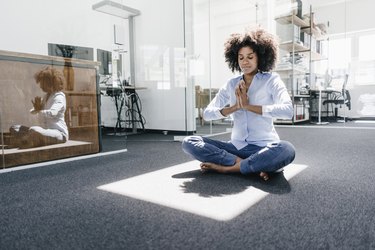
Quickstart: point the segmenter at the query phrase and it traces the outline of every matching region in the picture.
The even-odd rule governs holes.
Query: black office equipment
[[[344,81],[341,92],[339,91],[334,91],[332,94],[330,99],[324,101],[323,104],[324,105],[334,104],[335,106],[335,117],[337,121],[342,122],[340,121],[345,122],[346,116],[347,115],[344,115],[343,120],[337,120],[338,116],[338,106],[340,106],[340,108],[344,105],[346,105],[350,111],[351,109],[351,99],[349,91],[346,88],[348,80],[348,74],[346,74],[344,80]]]
[[[137,130],[137,124],[139,124],[142,130],[145,131],[145,118],[142,116],[141,111],[142,109],[140,100],[138,95],[136,92],[136,88],[131,86],[121,86],[117,87],[107,87],[106,94],[114,99],[115,107],[116,105],[117,120],[115,128],[115,133],[124,130],[127,128],[131,127],[134,134]],[[122,112],[125,111],[125,114]],[[124,124],[124,126],[121,125]]]

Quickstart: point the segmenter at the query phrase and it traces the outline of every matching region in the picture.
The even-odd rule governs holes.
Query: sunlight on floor
[[[203,195],[198,191],[203,189],[202,183],[212,181],[212,174],[200,174],[198,161],[192,161],[156,171],[112,183],[97,187],[98,189],[119,194],[187,212],[202,216],[221,221],[231,220],[267,196],[269,193],[251,185],[250,179],[248,185],[242,185],[241,189],[230,193],[217,194],[213,195]],[[287,181],[308,167],[307,165],[291,164],[284,168],[283,175]],[[195,188],[192,188],[192,183],[198,179],[202,182],[199,184],[195,183]],[[247,183],[245,179],[240,179],[242,183]],[[224,178],[222,175],[217,174],[218,178]],[[228,178],[229,176],[223,176]]]

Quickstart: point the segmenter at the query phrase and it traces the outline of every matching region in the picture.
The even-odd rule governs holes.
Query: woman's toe
[[[263,180],[267,181],[269,178],[268,174],[266,172],[262,172],[261,171],[260,176]]]

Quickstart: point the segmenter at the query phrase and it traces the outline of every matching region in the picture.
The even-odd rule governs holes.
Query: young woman
[[[205,120],[212,120],[221,119],[231,115],[233,119],[233,127],[230,142],[219,141],[199,136],[190,136],[185,138],[182,145],[183,150],[201,162],[200,166],[203,171],[212,170],[221,173],[234,173],[239,172],[243,174],[258,173],[266,181],[269,177],[268,173],[280,170],[294,160],[295,154],[295,147],[289,142],[280,140],[273,124],[273,118],[293,118],[293,105],[286,88],[279,75],[270,72],[274,67],[277,60],[278,50],[278,44],[276,38],[271,34],[262,29],[258,28],[242,34],[232,34],[225,44],[225,59],[232,72],[238,71],[242,74],[229,80],[220,90],[204,111],[203,116]]]
[[[48,67],[34,74],[35,81],[45,93],[44,97],[35,97],[33,101],[32,99],[33,107],[30,113],[38,116],[41,123],[40,126],[33,126],[29,127],[21,125],[15,125],[10,128],[11,139],[13,147],[26,148],[42,146],[67,142],[69,135],[67,126],[64,119],[64,116],[66,108],[66,101],[65,94],[62,92],[64,84],[64,80],[62,73],[51,67]]]

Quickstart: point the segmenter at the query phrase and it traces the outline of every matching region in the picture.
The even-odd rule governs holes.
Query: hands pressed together
[[[43,109],[42,98],[38,96],[34,98],[35,99],[30,101],[32,102],[34,109],[34,111],[39,111]]]
[[[249,98],[247,94],[249,88],[248,88],[243,80],[242,79],[236,88],[235,87],[236,103],[232,106],[223,108],[220,111],[222,115],[226,116],[239,110],[244,110],[252,112],[258,114],[262,115],[262,106],[260,105],[256,105],[250,104]]]
[[[236,105],[237,109],[242,109],[247,107],[245,106],[249,104],[249,99],[247,94],[248,88],[247,88],[245,83],[244,80],[241,80],[238,86],[236,87],[235,91],[237,102],[236,100]]]

